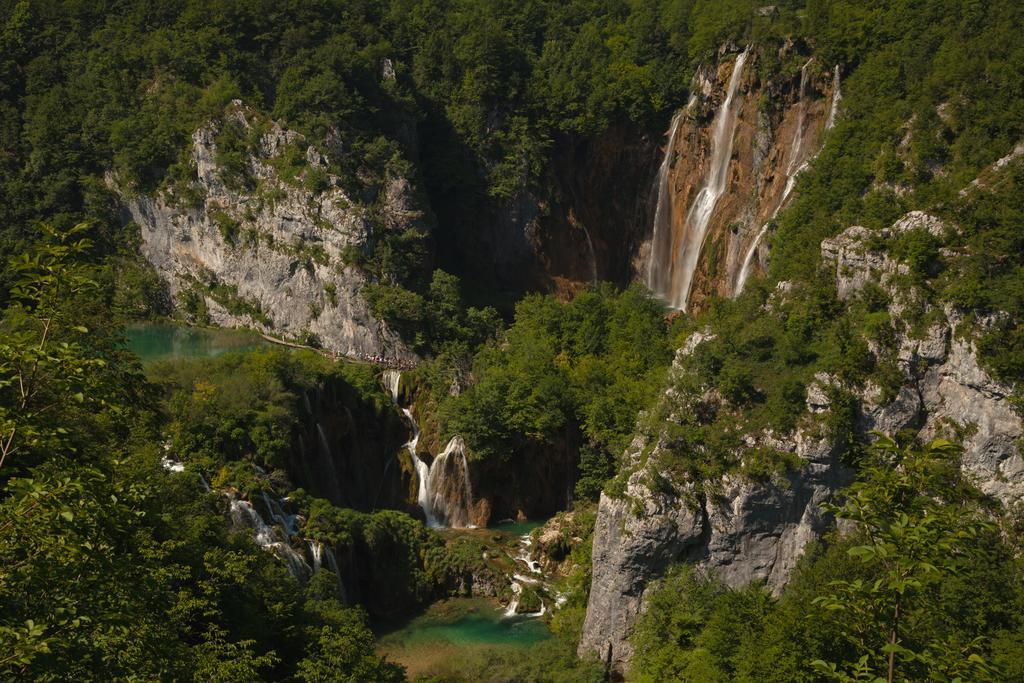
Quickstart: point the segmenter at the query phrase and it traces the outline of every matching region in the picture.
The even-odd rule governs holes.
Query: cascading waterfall
[[[325,559],[328,569],[335,574],[340,595],[342,602],[347,603],[347,597],[344,585],[333,550],[329,545],[316,540],[310,540],[308,543],[313,563],[312,568],[312,573],[315,574],[323,567]]]
[[[762,227],[749,247],[747,251],[738,274],[734,290],[734,296],[739,296],[742,292],[749,277],[751,266],[761,241],[766,234],[771,221],[776,217],[783,207],[795,184],[797,177],[808,166],[808,161],[801,161],[807,107],[805,98],[807,81],[808,68],[814,60],[811,58],[802,66],[800,79],[797,122],[788,156],[786,184],[778,202],[769,220]]]
[[[283,527],[286,534],[290,536],[298,534],[297,516],[292,514],[285,513],[281,505],[277,500],[273,499],[263,490],[261,495],[265,505],[267,508],[272,520]]]
[[[704,185],[698,193],[686,216],[683,238],[678,253],[681,263],[676,267],[675,258],[672,259],[671,286],[669,290],[671,307],[686,311],[693,279],[711,219],[719,199],[726,189],[727,180],[738,116],[733,105],[742,77],[746,60],[749,52],[749,47],[736,60],[728,86],[726,97],[715,114],[711,161],[706,171]]]
[[[467,459],[465,453],[465,444],[460,436],[455,436],[449,442],[444,450],[435,459],[428,471],[426,493],[428,519],[431,515],[438,521],[439,525],[460,528],[474,528],[470,521],[470,508],[473,500]]]
[[[254,533],[254,541],[263,549],[273,553],[287,563],[289,573],[294,577],[302,581],[307,580],[311,574],[311,569],[302,554],[293,548],[277,526],[268,525],[248,501],[233,498],[230,503],[230,513],[233,524],[237,527],[251,529]]]
[[[840,68],[838,64],[834,66],[833,79],[833,93],[828,115],[825,126],[825,130],[829,130],[834,127],[839,103],[842,97],[841,91],[840,72]]]
[[[539,617],[545,613],[545,605],[542,599],[540,610],[532,613],[518,614],[519,601],[524,585],[540,585],[544,583],[541,578],[514,573],[510,586],[513,596],[505,611],[505,617]],[[539,564],[530,559],[530,547],[533,543],[529,534],[523,534],[519,540],[519,550],[514,558],[517,563],[525,565],[532,574],[542,575]]]
[[[417,501],[425,516],[428,526],[436,528],[444,526],[442,522],[434,516],[430,502],[430,466],[420,458],[417,449],[420,432],[418,425],[411,411],[405,407],[400,409],[411,426],[411,438],[405,445],[411,456],[416,470],[418,483]]]
[[[671,190],[670,186],[671,162],[674,155],[675,141],[679,125],[687,109],[682,109],[673,117],[670,127],[664,156],[657,175],[657,185],[658,189],[654,220],[651,251],[648,268],[647,286],[661,298],[669,298],[669,288],[671,280],[672,242],[671,207]]]
[[[435,528],[451,527],[460,528],[474,528],[470,521],[470,509],[472,505],[472,494],[468,464],[465,453],[465,445],[461,437],[457,436],[452,438],[442,453],[429,465],[419,455],[417,446],[420,435],[420,430],[417,421],[409,408],[398,406],[410,426],[411,436],[405,447],[410,453],[418,477],[417,502],[423,511],[428,526]],[[401,371],[389,370],[384,373],[382,379],[397,405],[399,394]]]

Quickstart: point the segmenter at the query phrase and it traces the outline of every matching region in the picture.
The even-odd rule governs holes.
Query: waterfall
[[[465,444],[460,436],[455,436],[449,442],[444,450],[435,459],[429,468],[426,487],[424,493],[427,504],[425,511],[430,519],[431,515],[440,525],[461,528],[472,528],[470,521],[470,508],[472,504],[472,493],[468,463],[465,453]]]
[[[298,534],[297,516],[292,514],[286,514],[278,501],[271,498],[264,490],[261,494],[272,520],[283,527],[286,534],[290,536]]]
[[[418,479],[417,502],[424,513],[427,525],[433,528],[451,527],[470,528],[470,508],[472,504],[472,495],[469,472],[464,443],[461,437],[453,437],[443,451],[428,465],[419,455],[417,446],[421,434],[417,421],[409,408],[398,406],[410,426],[411,436],[405,447],[411,455]],[[397,406],[401,372],[390,370],[384,373],[383,380]]]
[[[428,526],[436,528],[444,526],[443,521],[434,516],[430,492],[430,466],[420,458],[417,449],[420,432],[418,425],[411,411],[407,408],[401,408],[401,411],[411,426],[411,436],[405,447],[411,455],[418,479],[417,502],[424,513]]]
[[[758,248],[768,229],[771,221],[775,219],[783,207],[794,187],[798,176],[807,167],[809,160],[801,160],[807,107],[805,98],[807,81],[807,71],[814,58],[810,58],[802,67],[800,80],[797,121],[787,160],[786,182],[777,204],[770,218],[762,227],[748,248],[737,277],[734,289],[734,296],[739,296],[742,292],[749,277],[752,264]]]
[[[311,570],[304,557],[290,545],[287,538],[283,536],[278,528],[268,525],[248,501],[237,499],[232,499],[230,505],[230,515],[235,528],[250,528],[254,533],[254,541],[262,548],[282,559],[287,563],[289,573],[294,577],[300,580],[306,580],[310,576]]]
[[[340,599],[343,603],[347,603],[347,597],[344,585],[338,565],[333,551],[330,545],[316,540],[310,540],[308,543],[313,562],[312,571],[314,575],[323,567],[326,558],[327,569],[332,572],[336,577]]]
[[[401,374],[401,370],[385,370],[382,374],[382,381],[384,385],[388,390],[393,402],[397,404],[399,397]]]
[[[592,281],[595,285],[598,281],[598,273],[596,255],[592,240],[588,229],[581,223],[581,227],[583,231],[588,249],[591,262]]]
[[[711,160],[705,174],[704,185],[698,193],[686,216],[683,240],[678,253],[682,261],[678,269],[673,267],[670,305],[686,312],[693,279],[710,222],[719,199],[725,191],[738,117],[733,105],[741,80],[749,51],[748,47],[736,60],[728,86],[726,97],[715,115]]]
[[[829,111],[825,126],[825,130],[829,130],[834,127],[839,103],[842,98],[840,76],[840,69],[838,64],[834,66],[833,79],[833,89]]]
[[[658,189],[654,221],[651,251],[649,259],[647,283],[649,288],[658,295],[667,298],[671,274],[671,254],[672,242],[670,173],[676,137],[680,122],[686,110],[682,109],[673,117],[670,127],[664,156],[657,175],[657,185]],[[691,97],[691,103],[695,100]]]
[[[320,423],[316,423],[316,426],[319,438],[320,447],[322,448],[324,456],[330,459],[331,455],[331,448],[322,426]]]

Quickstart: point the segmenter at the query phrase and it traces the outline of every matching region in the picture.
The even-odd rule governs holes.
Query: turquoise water
[[[452,657],[465,652],[482,649],[525,649],[551,637],[551,631],[542,619],[517,617],[505,618],[501,609],[489,600],[477,598],[456,598],[435,603],[423,614],[403,623],[377,624],[378,652],[406,667],[411,677],[442,667]]]
[[[127,342],[127,348],[145,362],[170,359],[212,357],[228,351],[250,351],[270,344],[252,331],[220,329],[201,329],[167,323],[153,323],[129,327],[125,331]]]

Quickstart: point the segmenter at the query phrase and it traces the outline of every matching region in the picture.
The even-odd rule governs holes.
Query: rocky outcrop
[[[601,657],[612,672],[624,673],[633,654],[629,636],[642,608],[645,591],[673,562],[686,561],[717,576],[730,587],[763,580],[774,592],[780,591],[807,544],[827,530],[832,522],[820,506],[850,480],[850,472],[839,463],[839,450],[810,423],[791,437],[781,438],[768,434],[748,438],[749,447],[762,446],[796,454],[801,464],[797,469],[756,481],[738,473],[715,481],[671,483],[671,476],[661,470],[663,442],[639,436],[626,454],[631,470],[623,496],[601,495],[594,535],[591,593],[579,648],[580,655]],[[830,410],[825,392],[812,386],[807,400],[820,412]],[[682,359],[710,336],[700,331],[690,337],[676,358]],[[667,390],[665,400],[676,401],[672,388]],[[677,361],[672,373],[683,372]]]
[[[365,205],[343,189],[326,158],[295,132],[261,120],[236,101],[218,122],[209,124],[193,133],[190,160],[196,174],[190,183],[182,183],[157,196],[122,194],[125,218],[140,226],[143,254],[167,283],[179,306],[218,325],[252,327],[279,337],[316,343],[339,354],[357,357],[378,356],[407,361],[412,355],[382,321],[375,319],[360,291],[368,277],[355,263],[378,238]],[[378,192],[380,230],[402,230],[419,226],[422,213],[416,207],[407,179],[390,176]],[[220,128],[234,125],[250,142],[250,148],[231,159],[231,169],[217,145]],[[232,173],[246,177],[248,182],[231,182]]]
[[[663,436],[638,437],[627,454],[629,479],[621,496],[601,495],[594,537],[591,593],[579,649],[581,655],[602,657],[614,672],[624,673],[633,654],[628,638],[643,607],[644,594],[671,562],[686,561],[734,587],[762,580],[774,593],[782,590],[805,547],[833,525],[820,506],[853,479],[840,457],[843,448],[829,437],[821,418],[832,410],[835,392],[850,392],[858,398],[856,427],[865,440],[873,429],[892,435],[909,428],[924,440],[943,437],[963,443],[962,466],[983,492],[1009,507],[1024,499],[1024,466],[1018,446],[1023,430],[1021,417],[1011,404],[1012,388],[994,379],[979,364],[977,350],[968,333],[995,323],[984,319],[967,326],[963,314],[948,306],[939,311],[915,285],[909,268],[886,252],[885,243],[917,229],[939,236],[952,229],[934,216],[914,211],[878,233],[856,225],[821,244],[823,267],[834,275],[841,300],[857,298],[870,283],[881,287],[887,298],[892,333],[868,345],[878,364],[891,363],[900,372],[895,387],[868,381],[858,387],[846,386],[834,375],[820,371],[806,389],[807,412],[793,435],[753,434],[745,436],[747,448],[764,447],[798,456],[796,469],[755,480],[736,472],[713,481],[674,481],[662,465]],[[706,332],[693,333],[676,358],[682,360],[709,337]],[[670,388],[664,398],[677,414],[691,410]],[[780,283],[771,297],[787,297],[791,288]],[[672,373],[683,371],[678,361]]]
[[[895,261],[884,249],[885,242],[913,230],[923,230],[937,237],[952,229],[936,217],[917,210],[906,215],[889,228],[875,234],[857,225],[822,243],[823,263],[834,272],[840,299],[855,297],[870,281],[884,287],[890,299],[889,312],[895,332],[894,354],[904,382],[895,395],[884,399],[881,388],[869,384],[861,393],[861,423],[864,429],[876,429],[891,434],[908,427],[920,428],[921,438],[945,437],[963,443],[962,465],[983,492],[1010,506],[1024,498],[1024,465],[1018,444],[1024,428],[1020,414],[1010,405],[1011,387],[994,379],[979,365],[977,349],[970,335],[991,325],[995,320],[977,320],[965,326],[965,315],[948,304],[941,311],[922,301],[920,292],[906,279],[908,267]],[[919,318],[932,321],[926,326],[907,320],[909,310],[916,305]],[[885,349],[876,349],[877,355],[886,353]]]
[[[658,473],[642,467],[631,474],[623,497],[601,496],[594,536],[591,592],[579,648],[581,656],[599,656],[613,672],[624,673],[633,655],[629,637],[641,611],[646,590],[673,562],[686,561],[714,574],[726,584],[736,587],[763,580],[775,593],[781,590],[807,545],[829,528],[831,521],[820,506],[851,479],[848,471],[839,465],[837,449],[826,439],[800,433],[790,442],[773,442],[774,447],[793,450],[804,463],[799,470],[756,482],[740,475],[728,476],[717,482],[702,482],[700,495],[692,484],[680,494],[647,483],[664,479]],[[632,462],[638,462],[645,445],[641,438],[631,447]],[[658,462],[657,445],[648,462]]]

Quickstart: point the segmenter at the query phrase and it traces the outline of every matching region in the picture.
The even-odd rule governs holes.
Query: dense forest
[[[635,681],[999,681],[1024,679],[1024,615],[1019,502],[1001,494],[1017,475],[999,470],[986,482],[962,464],[980,425],[953,423],[928,431],[926,411],[892,431],[864,420],[864,395],[892,405],[926,369],[923,351],[907,362],[907,338],[919,349],[940,320],[978,363],[970,378],[1019,423],[1024,404],[1024,164],[1014,149],[1024,138],[1024,6],[1014,0],[781,0],[770,6],[748,0],[500,0],[138,1],[0,0],[0,540],[0,677],[13,680],[401,681],[414,676],[381,650],[383,625],[493,582],[488,598],[544,618],[550,636],[526,650],[465,649],[417,680]],[[603,277],[588,233],[593,276],[560,288],[509,276],[495,265],[507,247],[492,236],[524,203],[536,205],[542,232],[579,200],[567,179],[576,153],[627,139],[647,157],[622,187],[651,186],[669,121],[716,82],[706,74],[740,52],[757,51],[755,82],[768,94],[781,77],[801,80],[809,58],[843,78],[839,118],[771,221],[766,271],[735,298],[715,297],[689,314],[669,310],[637,275]],[[634,658],[624,671],[582,647],[602,506],[623,500],[637,519],[669,514],[635,495],[639,487],[704,510],[735,481],[789,486],[807,464],[794,447],[806,433],[832,443],[843,486],[819,506],[829,530],[808,540],[781,591],[762,578],[737,587],[682,552],[659,559],[628,640]],[[300,334],[286,334],[270,310],[215,273],[170,292],[135,211],[142,197],[193,218],[205,210],[230,255],[261,245],[292,258],[291,277],[359,277],[355,292],[325,281]],[[450,458],[444,444],[461,443],[470,527],[536,515],[552,521],[530,536],[529,561],[557,578],[524,582],[508,539],[439,530],[423,502],[424,472]],[[169,319],[198,329],[241,320],[272,340],[294,344],[144,363],[126,347],[127,329]],[[254,225],[294,198],[330,233],[323,206],[340,195],[365,236],[334,259],[321,243],[268,246]],[[310,329],[325,306],[343,310],[346,296],[366,301],[367,314],[402,347],[401,375],[337,350]],[[862,251],[893,272],[845,294],[822,249],[852,225],[870,235]],[[913,211],[928,211],[942,229],[890,229]],[[1021,438],[1005,419],[991,428],[1020,454]],[[209,203],[210,182],[243,208]],[[767,94],[756,105],[763,121],[781,115]],[[639,260],[633,241],[600,249]],[[295,554],[317,558],[298,571],[287,562]],[[629,199],[649,223],[647,196]],[[196,160],[208,130],[213,158]],[[570,232],[584,221],[568,210]]]

